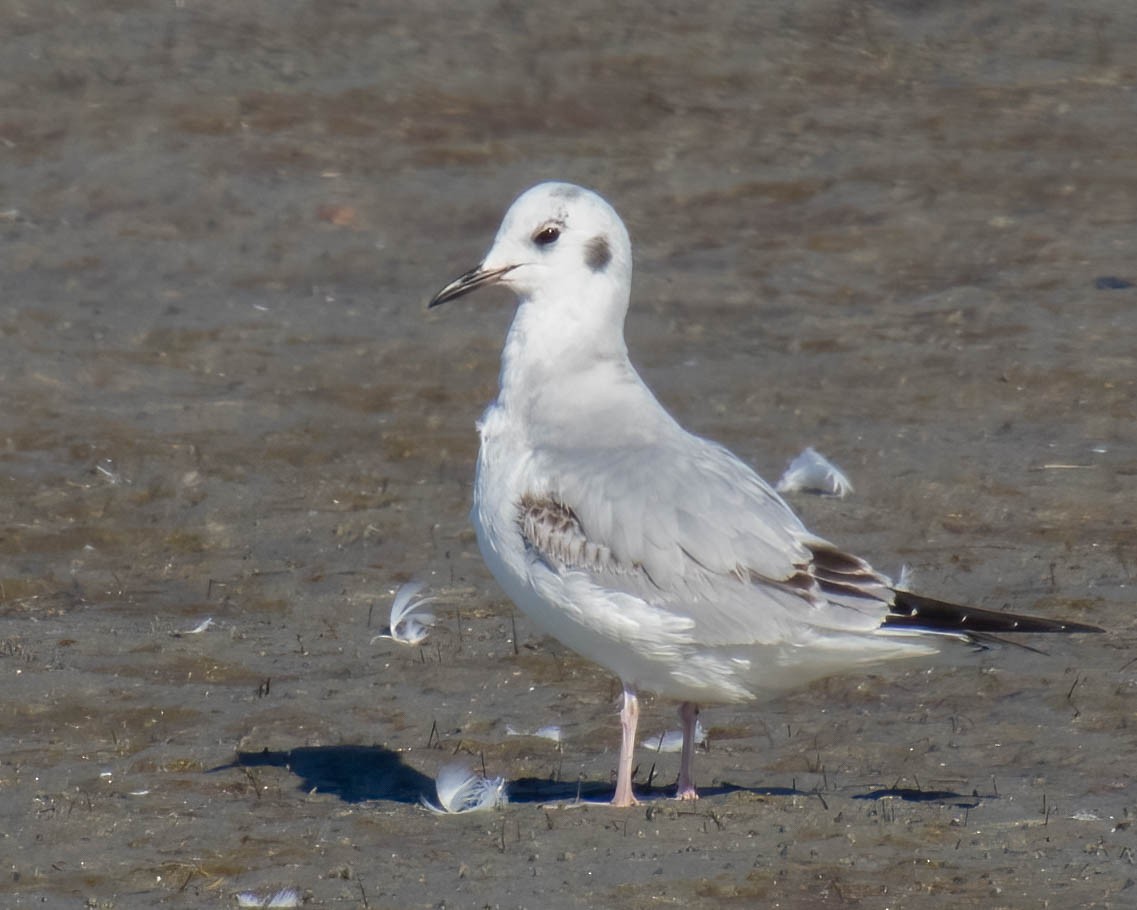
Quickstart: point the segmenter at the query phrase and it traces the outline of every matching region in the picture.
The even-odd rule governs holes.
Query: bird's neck
[[[596,308],[582,314],[567,307],[554,310],[545,300],[538,304],[523,299],[517,311],[502,354],[498,404],[513,422],[535,428],[568,421],[611,418],[626,410],[651,410],[654,400],[630,362],[623,334],[623,308],[619,308],[606,325],[597,319]]]
[[[500,381],[503,394],[518,390],[540,388],[541,383],[567,379],[590,370],[599,361],[627,362],[628,356],[623,331],[623,319],[627,305],[582,306],[579,299],[570,301],[522,299],[509,330],[502,356]]]

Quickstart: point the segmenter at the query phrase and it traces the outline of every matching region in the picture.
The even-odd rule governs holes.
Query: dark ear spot
[[[585,249],[585,261],[588,267],[594,272],[600,272],[605,270],[610,262],[612,257],[610,246],[605,235],[598,235],[587,242]]]

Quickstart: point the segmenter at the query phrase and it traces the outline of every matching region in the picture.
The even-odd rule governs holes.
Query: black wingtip
[[[932,632],[977,633],[1036,633],[1040,634],[1059,633],[1102,633],[1103,629],[1089,624],[967,607],[928,598],[905,591],[896,591],[893,607],[885,621],[886,628],[907,628]]]

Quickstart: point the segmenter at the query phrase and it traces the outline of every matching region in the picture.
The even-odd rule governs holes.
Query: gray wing
[[[671,441],[616,449],[540,449],[533,455],[533,485],[517,504],[519,526],[530,558],[556,573],[584,572],[599,586],[633,596],[696,623],[699,639],[708,645],[800,640],[807,629],[870,632],[880,627],[892,601],[891,581],[864,562],[809,533],[787,504],[756,473],[721,446],[685,433]]]

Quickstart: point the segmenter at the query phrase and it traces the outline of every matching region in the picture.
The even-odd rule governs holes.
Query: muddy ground
[[[1137,564],[1137,210],[1137,11],[1128,0],[1070,5],[1022,0],[974,4],[816,0],[773,4],[348,3],[188,0],[47,3],[0,0],[0,738],[0,903],[12,908],[234,907],[238,892],[295,888],[308,906],[341,908],[830,907],[1128,907],[1137,903],[1134,569]],[[849,472],[857,491],[845,501],[794,496],[811,527],[892,570],[909,564],[918,589],[941,597],[1098,623],[1111,633],[997,651],[825,682],[765,706],[708,708],[709,751],[697,758],[705,798],[692,807],[665,799],[678,757],[641,751],[639,779],[660,796],[630,812],[563,804],[610,789],[617,737],[615,681],[543,637],[507,604],[481,564],[467,520],[479,412],[492,397],[510,302],[498,292],[425,313],[429,294],[480,258],[513,196],[549,177],[595,186],[626,216],[637,254],[629,344],[647,379],[682,422],[729,445],[772,480],[806,444],[818,447]],[[503,811],[438,818],[417,805],[439,768],[458,759],[508,779],[514,799]],[[413,577],[429,583],[442,623],[420,648],[376,638],[397,585]],[[644,736],[676,726],[673,704],[647,701]],[[563,742],[506,734],[559,723]]]

